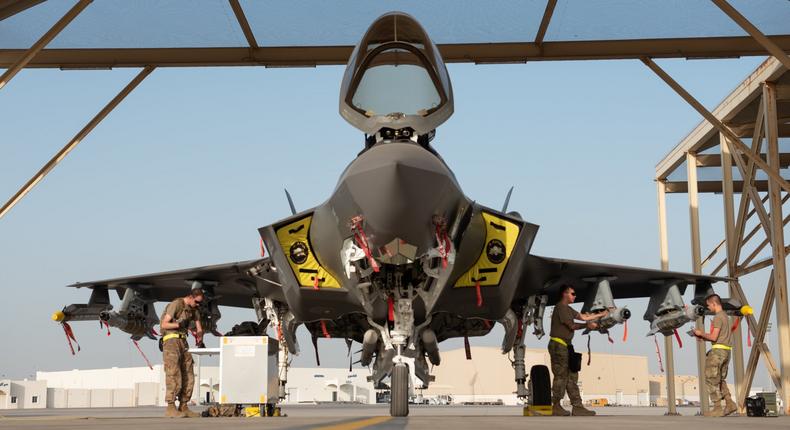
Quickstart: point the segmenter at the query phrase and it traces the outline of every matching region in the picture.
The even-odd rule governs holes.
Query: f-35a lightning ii
[[[372,367],[372,383],[381,388],[389,378],[392,416],[408,415],[408,392],[412,371],[424,388],[431,382],[428,364],[440,365],[439,343],[446,339],[487,335],[496,322],[505,328],[501,351],[514,353],[516,394],[523,399],[527,396],[524,338],[529,325],[538,337],[543,336],[543,311],[564,284],[572,285],[584,301],[583,312],[611,311],[598,324],[602,333],[631,317],[627,308],[616,306],[614,299],[650,297],[645,319],[651,323],[651,333],[669,334],[706,311],[699,298],[706,296],[719,278],[542,257],[529,253],[538,229],[515,212],[485,207],[465,196],[449,167],[431,144],[436,129],[453,114],[453,94],[448,72],[437,48],[416,19],[401,13],[386,13],[372,24],[351,55],[342,83],[339,103],[341,116],[365,134],[365,147],[348,165],[326,203],[258,229],[269,258],[155,274],[73,284],[93,291],[88,304],[67,305],[56,317],[60,322],[99,319],[132,335],[133,339],[155,338],[153,327],[159,323],[152,303],[185,295],[195,285],[207,292],[201,311],[205,331],[216,333],[221,306],[255,308],[260,334],[272,325],[281,341],[280,394],[284,398],[287,376],[286,353],[299,354],[295,331],[303,324],[314,338],[333,337],[361,343],[360,364]],[[693,306],[683,305],[682,294],[690,284],[696,287]],[[117,311],[110,305],[109,290],[115,290],[123,300]]]

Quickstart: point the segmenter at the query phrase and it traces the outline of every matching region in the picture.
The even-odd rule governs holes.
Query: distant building
[[[442,352],[442,365],[432,368],[436,379],[426,390],[422,390],[423,396],[451,395],[455,403],[464,402],[481,402],[501,400],[505,404],[516,405],[518,400],[514,392],[516,388],[509,355],[503,355],[498,347],[475,347],[471,349],[472,360],[466,360],[464,349],[456,349]],[[583,400],[606,399],[607,404],[614,404],[640,406],[649,406],[649,384],[647,358],[643,356],[627,355],[617,355],[593,352],[591,363],[587,366],[587,354],[583,353],[583,366],[578,378]],[[550,359],[546,349],[528,349],[525,356],[526,367],[528,374],[533,365],[545,365],[550,368]]]
[[[33,409],[46,408],[46,402],[47,389],[45,381],[31,381],[25,380],[19,381],[15,381],[7,380],[0,380],[0,409]]]
[[[153,370],[146,367],[37,372],[35,381],[0,381],[0,408],[16,407],[21,408],[38,407],[61,408],[88,407],[129,407],[151,405],[164,405],[165,378],[162,365],[154,365]],[[427,390],[414,390],[413,394],[429,398],[452,398],[455,403],[495,401],[516,405],[514,375],[508,355],[503,355],[497,347],[474,347],[471,351],[473,360],[466,360],[464,349],[442,351],[442,365],[433,367],[432,373],[436,379]],[[603,399],[610,404],[645,406],[659,404],[660,393],[664,392],[662,383],[648,374],[647,358],[642,356],[593,353],[590,367],[586,365],[587,357],[585,352],[579,380],[584,401],[599,401]],[[367,368],[318,368],[290,368],[288,376],[286,403],[330,402],[376,403],[377,392],[366,378],[371,374]],[[213,402],[218,400],[220,384],[218,367],[204,366],[196,370],[196,385],[193,396],[193,403]],[[549,366],[549,357],[546,349],[528,349],[526,356],[527,371],[536,364]],[[686,382],[687,397],[698,396],[695,385]],[[16,403],[11,403],[11,395],[15,398]],[[677,382],[678,394],[682,386]]]

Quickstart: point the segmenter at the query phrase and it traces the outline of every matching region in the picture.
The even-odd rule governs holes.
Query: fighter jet
[[[455,176],[432,144],[436,129],[452,115],[454,108],[452,85],[442,56],[421,25],[409,15],[395,12],[383,15],[372,23],[351,55],[342,82],[339,101],[340,116],[364,133],[364,146],[341,175],[333,192],[324,203],[258,229],[268,258],[161,273],[79,283],[70,286],[93,290],[88,304],[71,304],[55,315],[56,321],[100,320],[131,334],[133,339],[156,338],[154,328],[159,323],[153,304],[186,295],[191,288],[200,287],[207,293],[201,313],[205,330],[216,334],[221,305],[255,309],[257,320],[245,324],[249,331],[262,335],[271,326],[281,342],[280,394],[284,399],[287,376],[287,355],[301,352],[294,333],[303,324],[314,338],[340,338],[361,343],[360,364],[371,367],[374,386],[391,390],[391,415],[408,415],[408,395],[413,373],[423,389],[431,383],[429,364],[440,365],[440,343],[446,339],[485,336],[498,323],[504,327],[503,353],[513,352],[517,396],[528,396],[524,339],[530,325],[535,336],[544,336],[543,317],[546,306],[555,303],[560,286],[572,285],[584,301],[583,312],[611,311],[599,322],[602,333],[630,318],[628,309],[615,305],[615,299],[646,297],[651,301],[643,318],[651,323],[651,333],[673,334],[678,328],[706,312],[701,301],[722,278],[543,257],[530,253],[539,226],[524,220],[518,212],[483,206],[464,194]],[[681,298],[688,286],[694,286],[695,299],[689,307]],[[114,311],[108,291],[115,290],[123,302]]]

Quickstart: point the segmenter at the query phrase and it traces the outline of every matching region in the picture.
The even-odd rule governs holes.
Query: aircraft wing
[[[271,263],[268,257],[262,259],[252,260],[192,268],[180,270],[86,282],[79,282],[68,286],[79,288],[92,288],[102,287],[111,290],[116,290],[120,298],[128,288],[146,292],[146,296],[156,301],[170,301],[178,297],[182,297],[188,294],[190,290],[189,281],[199,281],[211,286],[218,305],[252,308],[252,296],[258,296],[260,292],[258,287],[260,283],[262,291],[269,290],[279,284],[276,273],[271,270]],[[254,276],[250,273],[251,269],[258,274]]]
[[[72,304],[53,314],[53,320],[63,323],[67,336],[71,330],[67,323],[71,321],[84,321],[99,320],[108,327],[112,326],[132,335],[132,339],[138,340],[143,337],[156,338],[154,327],[159,324],[159,316],[154,306],[155,302],[168,302],[178,297],[183,297],[190,293],[193,282],[199,282],[206,295],[200,306],[201,323],[206,331],[218,335],[217,323],[221,316],[219,305],[249,308],[254,308],[253,298],[266,298],[276,300],[284,300],[276,271],[269,258],[191,268],[181,270],[71,284],[70,287],[91,289],[89,303]],[[109,294],[114,289],[122,301],[116,309],[111,303]]]
[[[649,297],[661,286],[662,282],[674,280],[685,281],[688,285],[705,284],[711,284],[722,281],[727,282],[728,278],[632,267],[571,260],[528,255],[525,269],[521,284],[533,290],[537,288],[549,294],[551,304],[556,299],[560,287],[565,284],[571,284],[577,292],[580,298],[585,297],[586,289],[593,285],[584,279],[606,277],[614,278],[610,281],[613,298],[630,298]],[[681,292],[686,287],[681,285]]]

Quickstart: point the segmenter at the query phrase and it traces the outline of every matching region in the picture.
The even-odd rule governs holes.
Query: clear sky
[[[0,377],[27,377],[36,371],[143,365],[128,337],[116,329],[108,339],[94,322],[73,324],[83,351],[72,358],[60,327],[48,317],[68,303],[87,302],[88,292],[63,288],[69,283],[257,258],[258,229],[290,214],[282,189],[288,187],[299,210],[319,204],[329,196],[340,173],[362,147],[363,136],[340,118],[337,105],[342,66],[296,69],[226,68],[157,70],[19,204],[0,221],[0,291],[4,292],[0,314]],[[659,266],[654,165],[701,120],[699,116],[639,61],[611,61],[449,66],[455,94],[455,115],[438,130],[434,145],[455,172],[466,194],[484,205],[500,206],[510,185],[516,185],[510,207],[541,227],[533,250],[535,254],[654,268]],[[25,70],[0,92],[0,197],[5,201],[138,72],[134,70],[92,71]],[[711,109],[764,59],[747,58],[735,60],[665,61],[658,62]],[[593,351],[647,355],[651,371],[658,371],[652,338],[644,338],[649,326],[641,318],[647,300],[628,301],[633,311],[628,342],[609,345],[603,336],[594,336]],[[669,195],[671,269],[689,271],[688,218],[685,195]],[[701,202],[703,253],[722,238],[720,196],[704,196]],[[320,340],[324,366],[347,366],[344,341]],[[675,355],[678,373],[695,373],[692,341]],[[237,322],[255,317],[252,310],[225,309],[219,328],[224,332]],[[293,364],[304,367],[315,364],[309,338],[303,330],[300,335],[303,353]],[[765,277],[745,280],[744,287],[757,307],[760,303]],[[499,345],[501,329],[485,338],[471,340],[473,345]],[[153,362],[162,362],[154,341],[145,341],[142,346]],[[546,341],[529,337],[528,347],[545,347]],[[460,341],[447,341],[441,348],[460,347]],[[763,376],[755,385],[769,384]],[[501,369],[508,378],[512,369]]]

